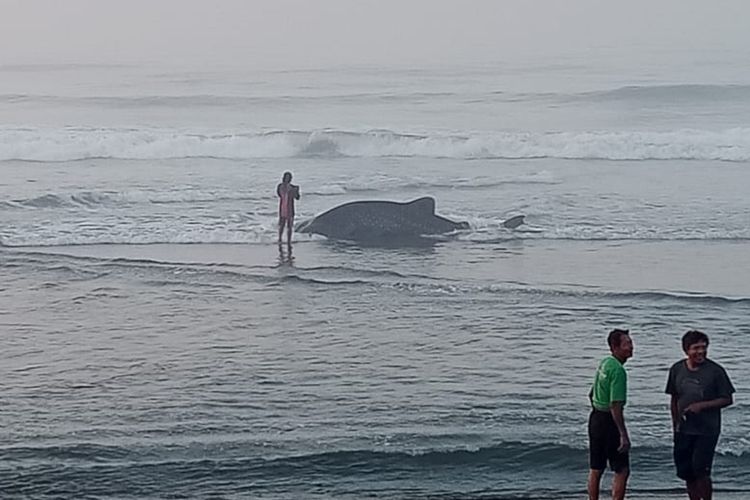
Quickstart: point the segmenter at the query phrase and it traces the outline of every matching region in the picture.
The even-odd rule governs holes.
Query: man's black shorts
[[[695,435],[676,432],[674,435],[674,447],[673,454],[677,472],[677,476],[682,479],[688,481],[704,477],[710,477],[711,469],[716,446],[718,441],[718,435]]]
[[[621,453],[617,451],[620,445],[620,435],[610,411],[602,411],[593,409],[589,418],[588,430],[589,436],[590,468],[596,470],[605,470],[608,462],[613,471],[619,472],[629,468],[629,452]]]

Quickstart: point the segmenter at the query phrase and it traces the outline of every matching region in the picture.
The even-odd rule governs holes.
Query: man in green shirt
[[[606,468],[608,462],[614,473],[612,488],[612,500],[620,500],[624,498],[629,472],[629,455],[630,443],[623,412],[626,403],[627,375],[623,365],[633,355],[633,344],[628,330],[614,329],[608,334],[608,343],[612,353],[601,361],[595,375],[594,382],[589,395],[592,408],[588,423],[590,462],[590,469],[587,488],[590,500],[598,500],[599,496],[601,476]]]

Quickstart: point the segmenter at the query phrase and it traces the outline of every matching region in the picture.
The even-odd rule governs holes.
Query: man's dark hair
[[[621,340],[623,336],[629,335],[629,330],[621,329],[613,329],[609,334],[607,340],[609,346],[611,350],[620,345]]]
[[[282,182],[291,182],[292,178],[292,173],[287,171],[286,173],[285,171],[282,178]]]
[[[700,331],[696,330],[689,330],[682,338],[682,346],[684,351],[687,352],[690,346],[696,343],[701,342],[705,342],[707,347],[709,343],[708,336],[704,333]]]

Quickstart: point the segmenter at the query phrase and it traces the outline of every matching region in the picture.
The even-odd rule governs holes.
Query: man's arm
[[[670,407],[673,429],[673,431],[677,431],[678,426],[680,418],[678,407],[678,398],[675,394],[671,394]]]
[[[676,386],[676,363],[669,370],[665,392],[670,395],[670,412],[671,414],[673,431],[677,432],[681,417],[678,406],[678,398]]]
[[[731,395],[728,397],[722,397],[711,400],[696,402],[691,404],[686,407],[685,412],[695,413],[699,413],[702,411],[712,409],[720,409],[729,406],[733,403],[733,398]]]
[[[624,453],[630,449],[630,441],[624,419],[624,401],[613,401],[610,406],[610,411],[611,413],[620,435],[620,445],[617,452]]]
[[[295,185],[294,188],[294,196],[296,200],[299,200],[300,198],[300,189],[298,185]]]

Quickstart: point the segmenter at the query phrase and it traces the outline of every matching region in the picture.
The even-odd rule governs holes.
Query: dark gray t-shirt
[[[676,363],[670,369],[665,393],[677,396],[678,412],[682,415],[686,407],[695,402],[706,401],[724,397],[730,397],[735,391],[725,370],[719,364],[707,359],[694,371],[688,369],[685,359]],[[716,408],[694,413],[687,414],[686,418],[681,419],[678,425],[678,431],[686,434],[709,435],[719,435],[721,428],[721,416],[720,409]]]

